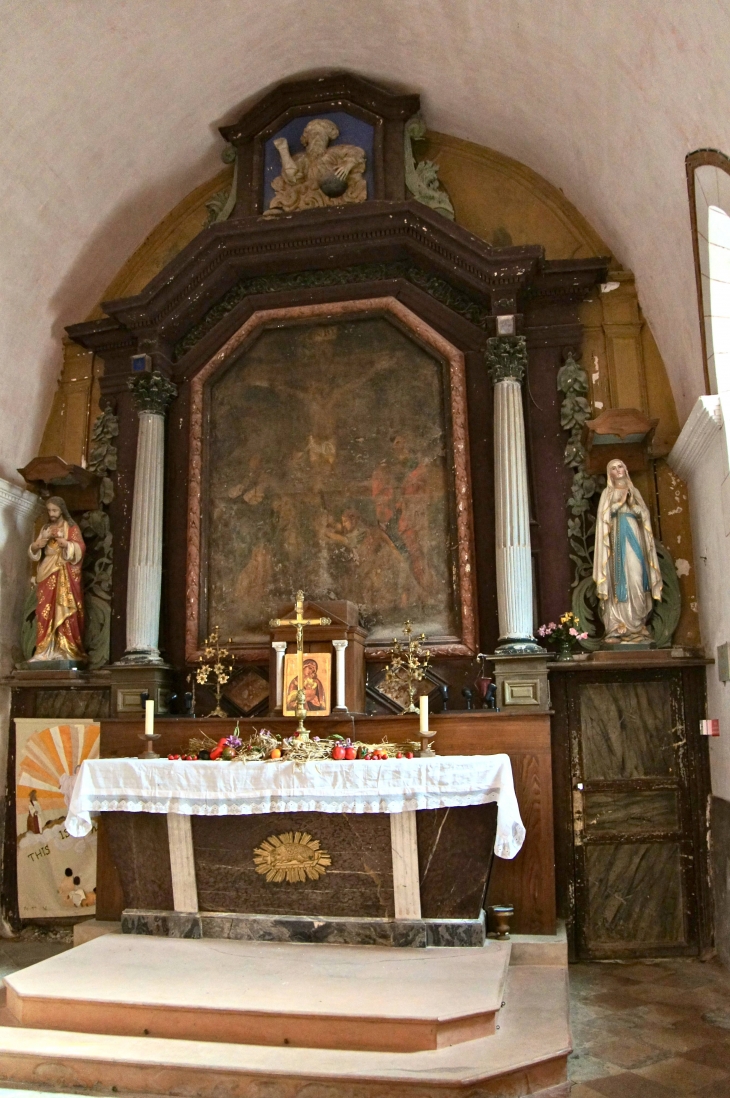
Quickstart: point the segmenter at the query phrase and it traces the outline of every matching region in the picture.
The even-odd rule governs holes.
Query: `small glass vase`
[[[556,661],[569,661],[573,659],[573,641],[567,638],[563,638],[558,643],[556,650]]]

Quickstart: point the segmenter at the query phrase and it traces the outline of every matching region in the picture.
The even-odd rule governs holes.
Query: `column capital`
[[[287,641],[272,641],[272,648],[276,651],[282,653],[286,652],[287,645]]]
[[[514,335],[503,335],[488,338],[485,356],[486,366],[493,384],[506,380],[514,380],[521,383],[525,375],[527,364],[526,340],[524,336]]]
[[[337,639],[332,641],[333,647],[336,649],[343,650],[347,647],[349,643],[347,639]]]
[[[127,384],[132,393],[139,412],[147,412],[164,417],[167,408],[171,402],[177,395],[177,387],[157,370],[150,374],[146,373],[134,374],[129,377]]]

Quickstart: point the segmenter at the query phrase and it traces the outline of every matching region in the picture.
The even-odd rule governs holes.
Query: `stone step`
[[[197,1098],[247,1098],[254,1094],[275,1098],[293,1098],[295,1094],[336,1095],[340,1098],[417,1098],[438,1093],[439,1098],[462,1098],[467,1092],[485,1098],[568,1098],[567,1059],[570,1050],[566,970],[557,966],[521,966],[509,968],[505,988],[506,1006],[500,1011],[496,1034],[439,1049],[405,1053],[262,1046],[208,1041],[90,1034],[46,1029],[0,1028],[0,1079],[10,1084],[122,1094],[193,1095]],[[475,950],[463,950],[473,958]]]
[[[511,944],[494,941],[479,949],[448,948],[413,950],[373,947],[205,939],[189,940],[111,934],[5,977],[8,1010],[21,1026],[102,1034],[311,1048],[406,1052],[434,1049],[493,1035],[502,1000]]]

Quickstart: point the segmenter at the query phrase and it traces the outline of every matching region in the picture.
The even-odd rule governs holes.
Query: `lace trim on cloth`
[[[90,833],[92,813],[116,811],[209,816],[230,816],[293,812],[364,813],[395,813],[498,802],[498,813],[495,855],[511,860],[519,851],[526,837],[514,791],[510,759],[505,755],[488,756],[453,756],[372,764],[314,763],[243,764],[154,762],[135,760],[90,760],[84,763],[76,779],[66,823],[69,834],[79,837]]]

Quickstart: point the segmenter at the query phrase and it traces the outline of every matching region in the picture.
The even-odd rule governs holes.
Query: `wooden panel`
[[[676,763],[673,743],[669,683],[665,681],[650,682],[606,683],[584,683],[580,690],[580,714],[583,769],[582,774],[585,781],[672,775]]]
[[[571,936],[578,958],[632,957],[696,953],[706,938],[706,917],[700,913],[706,850],[695,816],[705,778],[701,760],[704,749],[695,716],[701,700],[695,685],[702,671],[645,667],[630,671],[614,669],[567,676],[568,710],[559,702],[560,720],[569,722],[572,818],[574,921]]]
[[[488,893],[487,904],[514,904],[516,918],[512,921],[515,933],[554,933],[556,915],[555,908],[553,830],[550,757],[546,755],[524,754],[513,758],[513,769],[520,812],[528,835],[521,850],[513,860],[495,858]]]
[[[586,834],[620,831],[634,833],[678,830],[681,826],[677,791],[672,789],[662,790],[633,789],[626,792],[604,792],[590,791],[585,794],[583,823]]]
[[[618,955],[623,949],[634,952],[637,946],[648,948],[687,945],[684,918],[683,878],[679,843],[655,844],[596,844],[585,849],[588,886],[588,909],[583,914],[586,940],[590,942],[594,954],[600,946],[610,945]]]

